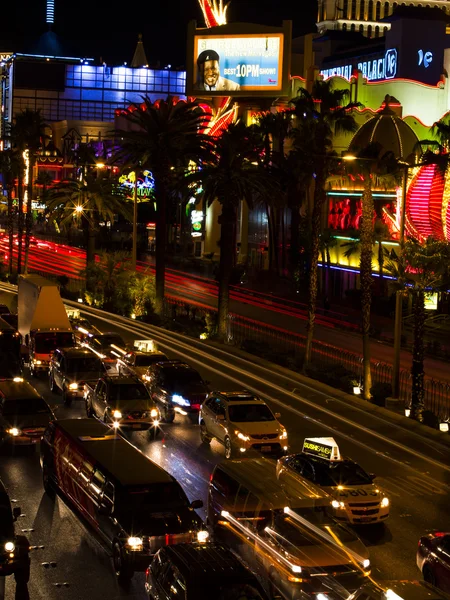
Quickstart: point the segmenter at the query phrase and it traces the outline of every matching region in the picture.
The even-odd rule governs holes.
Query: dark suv
[[[112,345],[124,349],[126,345],[122,337],[118,334],[114,332],[106,332],[108,333],[96,334],[89,334],[85,339],[83,343],[86,346],[90,348],[102,358],[110,358],[115,360],[122,355],[113,349]]]
[[[244,566],[229,549],[221,545],[209,544],[182,544],[167,546],[157,552],[147,571],[145,584],[147,593],[150,600],[170,600],[178,597],[187,600],[239,600],[244,597],[249,600],[267,600],[267,596],[253,573]]]
[[[18,506],[11,510],[11,503],[7,492],[1,480],[0,481],[0,577],[5,577],[14,573],[17,583],[28,583],[30,574],[29,543],[25,536],[15,536],[15,530],[14,523],[21,514],[21,510]]]
[[[52,356],[49,367],[49,385],[52,392],[62,391],[64,403],[69,406],[73,399],[84,399],[84,384],[87,382],[96,382],[105,372],[101,359],[93,352],[88,349],[76,347],[76,348],[57,349]]]
[[[201,405],[209,391],[207,384],[198,372],[187,364],[180,361],[173,360],[156,363],[147,370],[146,382],[153,400],[157,405],[161,414],[161,419],[165,422],[173,422],[176,413],[183,415],[189,415],[194,422],[198,423],[198,417]]]

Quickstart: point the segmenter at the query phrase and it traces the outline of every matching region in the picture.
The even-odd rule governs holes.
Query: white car
[[[333,516],[339,521],[354,524],[376,524],[384,522],[389,517],[390,501],[388,497],[373,481],[375,476],[367,473],[356,463],[351,460],[341,457],[338,446],[333,438],[308,438],[304,441],[303,452],[283,457],[278,460],[277,469],[278,478],[282,478],[284,471],[288,470],[310,481],[319,486],[333,498],[332,504]]]
[[[241,391],[237,392],[211,392],[202,404],[199,419],[202,443],[209,444],[214,438],[225,446],[225,457],[229,459],[235,456],[242,456],[251,449],[266,455],[283,455],[288,449],[288,438],[287,431],[278,420],[280,415],[273,412],[265,402],[248,391]]]
[[[135,376],[142,380],[146,381],[148,367],[157,362],[168,360],[167,356],[161,352],[147,352],[136,350],[127,353],[117,360],[117,368],[120,375],[124,375],[130,377]]]

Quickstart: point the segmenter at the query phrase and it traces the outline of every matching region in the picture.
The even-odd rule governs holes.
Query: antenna
[[[46,0],[46,23],[50,25],[54,24],[54,0]]]

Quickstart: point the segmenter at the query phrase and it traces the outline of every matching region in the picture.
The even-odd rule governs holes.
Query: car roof
[[[95,420],[94,419],[67,419],[54,421],[55,426],[61,429],[78,444],[82,446],[85,452],[110,474],[118,480],[123,486],[133,486],[174,482],[174,478],[163,469],[146,457],[143,453],[106,425]]]
[[[215,394],[221,396],[225,400],[229,402],[236,402],[249,403],[247,402],[255,403],[259,403],[266,404],[263,400],[257,396],[246,390],[241,391],[225,392],[212,392],[212,396]]]
[[[113,375],[111,376],[105,376],[101,379],[103,379],[110,384],[114,386],[127,385],[139,383],[145,387],[141,380],[134,376]]]
[[[187,368],[191,370],[196,370],[187,363],[177,360],[167,360],[165,361],[160,361],[162,362],[156,364],[160,365],[163,368],[170,368],[185,369]]]
[[[96,333],[91,336],[92,337],[96,338],[108,336],[120,337],[120,338],[122,337],[119,333],[115,332],[103,332],[101,333]]]
[[[233,460],[218,464],[213,471],[212,482],[218,471],[222,471],[230,476],[239,484],[243,485],[252,493],[260,499],[263,504],[273,509],[283,509],[286,505],[293,509],[308,506],[329,506],[330,496],[319,487],[303,478],[298,476],[290,470],[283,473],[282,479],[278,478],[276,472],[276,462],[263,457],[249,459]]]
[[[97,355],[90,350],[86,348],[73,347],[70,347],[66,348],[58,348],[58,350],[62,352],[67,356],[71,358],[76,357],[85,357],[83,356],[97,357]]]
[[[41,398],[41,396],[35,388],[29,383],[27,381],[15,382],[12,380],[4,380],[0,382],[0,396],[2,396],[7,400],[19,399],[36,398]]]
[[[189,578],[196,578],[201,577],[199,584],[205,585],[205,579],[232,578],[250,580],[254,579],[253,575],[237,558],[228,548],[222,545],[213,543],[205,544],[181,544],[165,546],[164,551],[172,563],[178,568],[181,573]]]
[[[354,466],[361,468],[358,463],[348,458],[344,457],[340,460],[330,460],[302,452],[282,457],[281,461],[288,462],[298,457],[312,462],[313,463],[318,464],[322,466],[327,466],[331,469],[336,467],[338,465],[342,465],[342,464]]]
[[[132,350],[128,352],[127,351],[127,355],[146,356],[156,356],[154,357],[161,356],[165,356],[165,353],[164,353],[160,351],[156,351],[150,352],[138,350]]]
[[[15,333],[17,331],[12,325],[2,318],[0,318],[0,330],[5,331],[11,331],[11,333]]]

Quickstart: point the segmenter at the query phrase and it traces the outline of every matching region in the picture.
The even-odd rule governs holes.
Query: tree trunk
[[[284,208],[280,210],[280,216],[281,238],[281,271],[283,276],[287,275],[286,274],[286,217],[285,210]]]
[[[423,422],[424,400],[424,325],[426,319],[425,304],[425,293],[423,289],[416,290],[414,308],[414,326],[412,358],[412,394],[411,411],[412,417],[420,422]]]
[[[322,226],[322,219],[323,207],[326,201],[325,182],[325,165],[317,165],[314,196],[314,204],[312,214],[311,243],[311,259],[309,281],[308,316],[307,327],[307,333],[305,349],[305,357],[304,364],[305,366],[311,363],[312,355],[312,345],[314,333],[315,315],[317,302],[318,288],[318,262],[320,250],[320,237]]]
[[[29,173],[27,189],[28,193],[27,202],[27,211],[25,221],[25,249],[24,272],[26,274],[28,270],[29,250],[32,227],[33,222],[32,211],[33,187],[33,177],[35,158],[34,160],[34,155],[30,150],[29,155]]]
[[[222,205],[222,211],[219,220],[221,226],[220,249],[219,274],[218,314],[218,336],[220,340],[225,341],[227,334],[227,328],[229,309],[229,284],[232,270],[234,249],[234,230],[236,219],[236,212],[234,206],[225,201]]]
[[[362,219],[360,233],[361,246],[360,259],[361,301],[362,325],[363,349],[363,392],[365,400],[370,400],[372,383],[371,374],[370,339],[371,311],[372,262],[373,242],[373,205],[372,186],[370,176],[367,174],[362,201]]]
[[[378,243],[378,252],[379,274],[379,282],[380,296],[384,296],[385,292],[384,277],[384,255],[382,242],[381,239]]]
[[[155,238],[155,312],[161,317],[163,317],[164,311],[165,283],[165,265],[166,243],[166,222],[167,200],[167,176],[164,172],[160,177],[155,176],[155,193],[157,200],[157,208]]]
[[[18,178],[18,206],[17,229],[18,248],[17,255],[17,275],[21,274],[22,270],[22,252],[23,232],[24,226],[23,203],[23,173],[21,169]]]
[[[294,277],[296,272],[298,268],[299,260],[299,247],[300,225],[300,209],[298,204],[296,204],[291,207],[291,229],[290,252],[290,263],[291,277]]]
[[[14,224],[13,207],[12,192],[11,188],[8,188],[7,202],[8,204],[7,220],[8,238],[9,243],[8,268],[8,273],[11,278],[13,271],[13,266],[14,234]]]
[[[326,274],[327,272],[326,279],[326,293],[328,297],[330,294],[331,271],[331,261],[330,250],[329,246],[327,246],[326,251]]]
[[[266,203],[266,211],[268,227],[268,241],[269,263],[269,271],[273,271],[274,257],[275,246],[274,235],[273,211]]]

